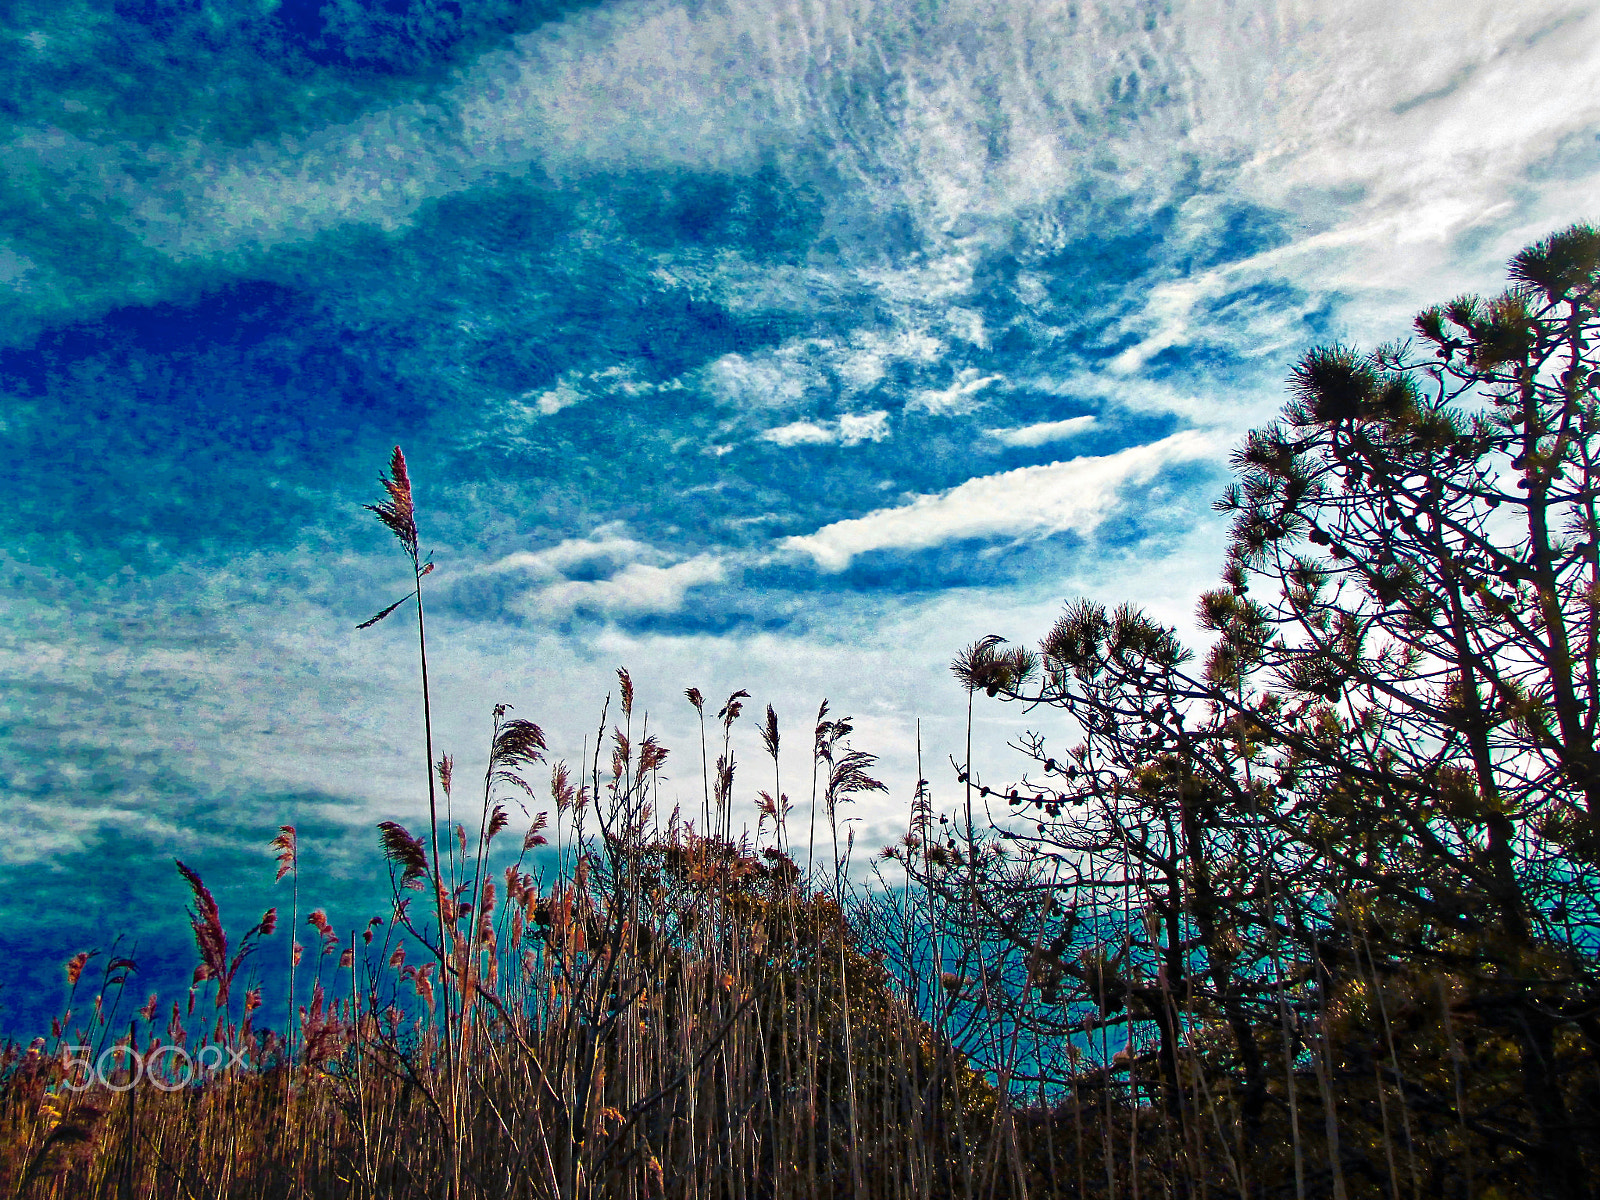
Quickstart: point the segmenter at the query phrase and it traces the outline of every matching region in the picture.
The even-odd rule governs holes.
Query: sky
[[[407,567],[394,540],[364,510],[397,443],[411,464],[429,583],[430,661],[440,749],[480,768],[495,703],[546,728],[553,758],[582,759],[620,665],[632,671],[640,710],[671,750],[662,800],[699,804],[698,726],[682,691],[753,694],[736,734],[738,826],[767,775],[752,719],[772,702],[783,730],[783,787],[806,812],[810,728],[825,697],[890,787],[851,811],[868,851],[903,830],[920,744],[937,803],[953,802],[966,699],[947,667],[959,647],[989,632],[1033,642],[1070,596],[1136,601],[1195,641],[1193,603],[1221,567],[1220,494],[1231,446],[1282,404],[1287,371],[1310,345],[1400,338],[1421,306],[1503,286],[1505,260],[1529,241],[1600,212],[1600,12],[1577,0],[1390,2],[911,0],[616,2],[397,0],[18,0],[0,12],[0,875],[0,1034],[59,1010],[64,959],[123,934],[140,944],[141,989],[167,988],[192,965],[175,856],[202,873],[238,930],[282,898],[265,845],[283,823],[301,830],[303,897],[355,924],[381,878],[375,822],[426,823],[415,645],[403,620],[353,627],[407,590]],[[976,740],[986,778],[1013,770],[1007,738],[1061,727],[1054,714],[979,703]]]

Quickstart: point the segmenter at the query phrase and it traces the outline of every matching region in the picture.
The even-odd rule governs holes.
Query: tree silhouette
[[[1595,431],[1600,422],[1600,230],[1576,225],[1517,254],[1508,290],[1489,300],[1466,296],[1418,315],[1415,339],[1363,352],[1338,344],[1305,353],[1290,378],[1291,398],[1277,422],[1252,432],[1232,459],[1237,479],[1217,505],[1233,516],[1222,587],[1201,597],[1199,619],[1216,640],[1202,658],[1136,609],[1073,603],[1041,643],[1041,685],[1025,689],[1003,677],[991,695],[1064,709],[1077,740],[1063,753],[1034,733],[1018,741],[1039,767],[1003,797],[1033,821],[997,819],[991,843],[1021,848],[1008,857],[972,840],[966,854],[993,872],[986,937],[1027,953],[1033,978],[1055,982],[1055,992],[1036,991],[1035,1022],[1082,1026],[1081,1007],[1151,1028],[1168,1107],[1183,1108],[1185,1039],[1208,1020],[1228,1032],[1223,1085],[1236,1088],[1243,1146],[1259,1140],[1274,1070],[1312,1074],[1321,1098],[1332,1193],[1340,1195],[1358,1148],[1340,1144],[1337,1090],[1361,1058],[1352,1042],[1381,1028],[1378,1104],[1395,1094],[1408,1129],[1431,1113],[1482,1144],[1486,1159],[1518,1163],[1543,1197],[1587,1197],[1600,1141],[1594,1080],[1600,1049],[1600,767],[1594,743],[1600,700],[1600,566]],[[1464,1099],[1457,1025],[1515,1061],[1515,1093],[1489,1080]],[[1006,909],[1038,882],[1040,860],[1076,899],[1035,931]],[[1423,1014],[1403,1050],[1387,1003]],[[1083,905],[1120,918],[1115,937],[1092,929]],[[1284,1090],[1300,1174],[1298,1091]],[[1455,1056],[1452,1068],[1401,1061],[1423,1052]]]

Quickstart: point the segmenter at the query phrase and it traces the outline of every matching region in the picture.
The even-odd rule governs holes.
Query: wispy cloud
[[[838,430],[810,421],[798,421],[766,430],[761,436],[765,440],[784,446],[832,444],[838,440]]]
[[[988,436],[1006,445],[1014,447],[1034,447],[1070,438],[1084,432],[1096,423],[1096,418],[1092,413],[1056,421],[1037,423],[1015,428],[999,428],[986,430]]]
[[[536,393],[532,392],[524,393],[518,400],[525,402],[532,401],[539,413],[549,416],[583,402],[586,394],[576,386],[573,379],[563,376],[554,387]]]
[[[465,572],[465,577],[521,576],[543,580],[557,579],[576,567],[594,564],[627,564],[651,554],[652,550],[646,543],[627,536],[625,526],[619,522],[600,527],[587,537],[566,539],[541,551],[515,551]]]
[[[304,97],[283,130],[266,127],[241,144],[176,135],[153,140],[112,105],[96,105],[94,138],[76,135],[67,117],[41,107],[7,143],[9,155],[108,204],[127,236],[178,259],[281,244],[351,221],[399,229],[428,201],[476,186],[492,174],[536,162],[562,179],[610,169],[746,170],[767,156],[824,163],[837,188],[839,243],[882,232],[868,217],[896,214],[924,237],[989,239],[1008,222],[1049,210],[1074,179],[1119,176],[1131,191],[1166,192],[1188,170],[1230,175],[1263,202],[1294,211],[1307,233],[1353,220],[1365,230],[1367,264],[1380,266],[1401,235],[1382,220],[1391,213],[1449,236],[1509,200],[1525,208],[1525,169],[1595,123],[1600,22],[1589,6],[1561,0],[1424,7],[1403,21],[1377,0],[1307,10],[1283,3],[1242,8],[1217,0],[1188,0],[1146,22],[1125,4],[956,0],[933,26],[906,21],[897,0],[833,0],[800,8],[737,0],[711,7],[649,2],[574,13],[460,66],[444,86],[386,103],[338,105],[320,126],[303,127],[320,108]],[[971,254],[930,255],[921,274],[946,272],[945,293],[959,304]],[[47,53],[52,60],[74,41],[62,28]]]
[[[1124,486],[1149,482],[1164,466],[1181,461],[1205,458],[1217,452],[1212,439],[1194,431],[1184,431],[1161,440],[1105,456],[1082,458],[975,478],[940,494],[918,496],[908,504],[833,523],[808,535],[786,538],[785,548],[809,556],[822,571],[835,572],[845,569],[856,556],[875,550],[918,550],[962,539],[1040,537],[1070,531],[1085,533],[1099,525],[1113,508]]]
[[[878,442],[885,440],[890,436],[887,411],[882,410],[859,414],[845,414],[840,416],[838,423],[840,441],[846,445],[854,445],[865,441]]]
[[[925,389],[917,392],[907,404],[908,410],[922,410],[934,415],[963,415],[971,412],[979,406],[978,394],[991,384],[1003,378],[999,374],[983,375],[977,368],[969,367],[958,371],[950,386],[941,390]]]
[[[722,561],[715,556],[702,555],[664,567],[641,563],[630,563],[608,579],[589,581],[566,581],[548,586],[522,599],[516,606],[525,616],[535,619],[559,618],[578,612],[606,615],[630,615],[673,613],[682,608],[687,592],[695,587],[723,582],[727,573]]]
[[[839,444],[852,446],[867,442],[881,442],[891,436],[887,410],[876,410],[860,414],[843,414],[836,421],[825,423],[799,421],[769,429],[761,434],[761,438],[783,446]]]
[[[706,387],[719,401],[732,407],[754,410],[793,407],[810,398],[840,395],[849,397],[867,393],[884,382],[893,369],[916,371],[933,367],[948,350],[946,341],[928,328],[940,319],[935,315],[906,308],[893,313],[897,327],[889,331],[870,328],[851,329],[844,336],[791,338],[766,349],[723,355],[705,367],[701,373]],[[863,279],[858,304],[874,303],[874,294],[866,289],[871,281]],[[837,284],[842,275],[836,266],[831,275]],[[857,314],[842,314],[853,320]]]
[[[687,592],[697,587],[722,583],[728,578],[727,564],[721,555],[703,554],[674,561],[673,553],[628,536],[624,526],[615,522],[584,538],[570,538],[541,551],[516,551],[462,573],[452,586],[454,595],[464,602],[492,584],[504,609],[532,622],[562,621],[578,613],[603,618],[675,613],[682,608]]]

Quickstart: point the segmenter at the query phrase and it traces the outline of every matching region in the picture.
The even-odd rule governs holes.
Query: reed
[[[474,831],[455,823],[456,761],[433,746],[415,511],[405,460],[397,448],[375,514],[398,536],[413,571],[413,590],[367,625],[417,600],[429,829],[383,821],[373,862],[389,899],[361,925],[340,929],[314,908],[312,960],[301,961],[301,837],[285,824],[267,844],[292,910],[280,970],[255,953],[280,932],[273,908],[235,941],[201,871],[181,862],[197,965],[184,993],[124,1011],[133,959],[78,951],[65,960],[65,1003],[48,1036],[0,1048],[0,1196],[37,1198],[356,1197],[750,1200],[1039,1200],[1043,1197],[1506,1197],[1529,1194],[1515,1048],[1469,1004],[1460,978],[1439,958],[1408,966],[1373,949],[1407,919],[1366,897],[1320,895],[1284,875],[1285,851],[1269,829],[1245,825],[1202,847],[1188,794],[1158,813],[1103,795],[1055,831],[1061,854],[1015,844],[1015,825],[978,818],[988,800],[1020,801],[1018,789],[985,785],[968,740],[953,768],[955,806],[941,813],[919,755],[903,838],[862,865],[841,812],[856,797],[886,790],[849,720],[820,705],[813,730],[813,795],[802,866],[779,764],[780,716],[770,704],[755,734],[772,767],[755,792],[756,832],[734,836],[740,689],[715,714],[721,744],[707,738],[702,692],[682,692],[699,717],[701,793],[684,809],[661,785],[669,755],[626,669],[602,703],[594,743],[551,765],[544,730],[503,703],[490,709]],[[1032,658],[986,638],[956,658],[969,706],[975,692],[1013,692],[1038,669]],[[1593,1055],[1576,1036],[1554,1045],[1577,1137],[1600,1126],[1600,1077]],[[1252,944],[1218,906],[1225,891],[1256,915]],[[186,1082],[182,1056],[242,1064]],[[264,993],[283,988],[285,1021],[269,1028]],[[1049,770],[1093,774],[1088,757]]]

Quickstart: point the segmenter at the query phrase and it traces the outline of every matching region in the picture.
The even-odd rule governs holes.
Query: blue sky
[[[374,822],[424,813],[413,656],[401,624],[352,628],[404,589],[399,551],[363,509],[396,442],[413,464],[423,538],[438,562],[430,598],[442,747],[472,763],[498,701],[548,728],[555,754],[577,760],[617,666],[628,666],[674,758],[667,789],[700,794],[686,686],[774,703],[787,733],[785,790],[803,794],[809,723],[821,697],[858,719],[857,744],[880,754],[891,793],[858,812],[866,845],[887,841],[911,791],[918,719],[931,778],[948,795],[964,700],[946,668],[959,645],[992,631],[1031,641],[1070,595],[1135,599],[1188,631],[1193,600],[1220,565],[1220,526],[1211,511],[1232,442],[1277,407],[1292,360],[1318,340],[1387,341],[1426,303],[1498,286],[1507,256],[1555,227],[1600,215],[1600,19],[1586,3],[872,3],[441,3],[434,0],[136,3],[9,4],[0,27],[0,415],[9,462],[0,483],[1,1024],[53,1007],[62,959],[126,929],[147,947],[150,979],[185,959],[175,854],[205,874],[237,923],[273,898],[265,843],[281,822],[301,826],[309,892],[352,921],[376,870]],[[1005,737],[1050,719],[999,709],[979,714],[988,772],[1006,774]],[[739,746],[741,803],[766,783],[749,721]]]

